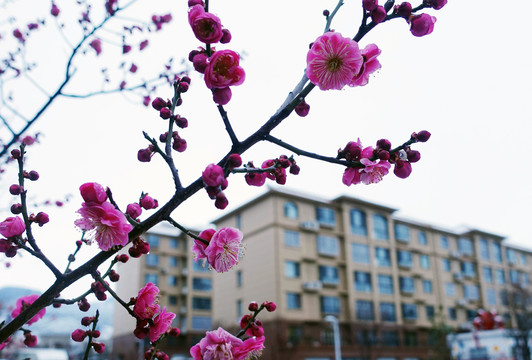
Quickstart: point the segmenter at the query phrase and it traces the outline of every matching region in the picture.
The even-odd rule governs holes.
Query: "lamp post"
[[[331,315],[326,315],[328,316],[325,316],[324,320],[331,323],[332,325],[334,338],[335,360],[341,360],[341,350],[340,335],[339,324],[338,320],[335,316]]]

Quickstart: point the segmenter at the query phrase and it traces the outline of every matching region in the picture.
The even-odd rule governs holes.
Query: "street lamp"
[[[341,348],[340,337],[339,324],[338,320],[335,316],[331,315],[326,315],[328,316],[325,316],[324,320],[331,323],[333,328],[334,342],[335,356],[335,360],[341,360]]]

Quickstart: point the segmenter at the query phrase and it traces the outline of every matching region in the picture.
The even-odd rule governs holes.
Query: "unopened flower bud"
[[[378,4],[378,0],[363,0],[362,3],[363,4],[363,8],[367,11],[372,11],[377,8]]]
[[[182,77],[181,81],[185,82],[189,84],[191,83],[191,78],[189,76],[186,76]]]
[[[395,6],[394,11],[397,15],[408,20],[411,15],[412,11],[412,5],[408,2],[404,2],[399,5]]]
[[[124,263],[126,263],[129,259],[128,255],[124,254],[123,254],[116,256],[117,261]]]
[[[141,254],[148,254],[150,250],[150,246],[149,243],[142,241],[138,243],[138,248]]]
[[[137,154],[137,159],[141,162],[150,162],[153,154],[153,152],[148,148],[144,149],[140,149]]]
[[[28,175],[28,179],[31,181],[35,181],[39,179],[39,175],[37,171],[31,170],[33,171],[30,171]]]
[[[194,69],[200,73],[204,73],[207,66],[207,62],[208,58],[205,53],[200,53],[193,57],[193,65]]]
[[[387,151],[391,150],[391,146],[392,146],[390,141],[386,139],[379,139],[376,144],[379,149],[385,150]]]
[[[181,81],[178,86],[178,91],[182,93],[184,93],[188,91],[189,87],[189,83]]]
[[[101,334],[99,330],[93,330],[91,333],[92,337],[95,338],[99,338]]]
[[[167,106],[167,102],[160,97],[156,97],[152,102],[152,106],[155,110],[159,111],[163,108]]]
[[[169,109],[165,107],[164,107],[160,109],[160,117],[163,119],[169,119],[172,115],[172,111]]]
[[[86,316],[81,319],[81,324],[84,326],[89,326],[95,319],[94,317],[90,317]]]
[[[419,142],[425,142],[429,140],[431,136],[431,133],[425,130],[423,130],[421,131],[413,134],[412,137],[413,137]]]
[[[141,215],[142,211],[142,210],[141,206],[137,203],[130,203],[132,204],[128,204],[126,210],[126,214],[130,216],[132,219],[136,219]]]
[[[324,11],[323,9],[323,15],[326,17],[328,17],[330,14],[329,10],[325,9]]]
[[[304,117],[308,115],[310,108],[310,106],[304,101],[306,100],[302,100],[294,109],[297,115],[301,116],[299,117]]]
[[[86,312],[90,309],[90,305],[86,298],[83,298],[82,300],[78,302],[78,306],[81,311]]]
[[[249,303],[248,310],[253,312],[258,310],[259,306],[258,303],[253,301]]]
[[[382,6],[377,6],[371,13],[370,15],[373,22],[377,24],[382,22],[385,20],[387,13],[384,7]]]
[[[37,337],[29,332],[24,334],[25,337],[24,344],[29,347],[35,347],[37,344]]]
[[[11,212],[16,215],[21,213],[22,211],[22,205],[20,204],[13,204],[11,207]]]
[[[395,164],[394,170],[394,174],[398,177],[403,179],[408,177],[411,174],[412,170],[411,165],[408,161],[398,160],[397,160]]]
[[[229,43],[231,41],[232,37],[232,36],[229,30],[227,29],[222,29],[222,36],[220,40],[220,43],[225,44]]]
[[[241,166],[242,164],[242,159],[240,155],[236,153],[232,153],[234,154],[230,154],[227,161],[227,164],[230,169],[233,169]]]
[[[274,302],[270,302],[266,301],[263,304],[264,308],[269,312],[271,312],[275,311],[276,308],[276,304]]]
[[[46,213],[42,212],[39,212],[35,217],[34,221],[40,226],[42,227],[45,224],[49,222],[49,217]]]
[[[410,163],[414,163],[420,160],[420,152],[415,150],[411,150],[407,151],[407,158]]]
[[[139,247],[133,246],[128,249],[128,251],[129,255],[134,258],[137,258],[141,256],[141,253],[138,248]]]
[[[245,328],[251,319],[253,317],[249,314],[243,315],[240,321],[240,326],[242,329]]]
[[[174,336],[175,337],[179,336],[180,332],[180,330],[179,329],[175,327],[171,327],[168,331],[168,333],[170,336]]]
[[[77,329],[72,332],[71,337],[75,342],[83,342],[86,336],[87,336],[87,332],[81,329]]]
[[[12,158],[15,159],[20,159],[21,157],[21,153],[19,149],[13,149],[11,152]]]
[[[97,353],[100,354],[104,353],[105,351],[105,345],[104,343],[100,343],[94,342],[93,341],[92,346]]]
[[[215,207],[222,210],[226,208],[228,205],[228,200],[225,195],[221,190],[216,196],[215,205]]]
[[[120,276],[115,270],[111,270],[110,274],[109,272],[109,277],[110,281],[115,282],[119,281],[120,277]]]
[[[377,154],[377,157],[381,160],[389,160],[390,158],[390,153],[388,151],[384,150],[379,150]]]
[[[10,186],[9,189],[10,194],[15,195],[20,195],[23,191],[23,187],[16,184],[14,184]]]
[[[232,96],[232,92],[230,88],[229,87],[225,87],[223,88],[216,88],[212,90],[213,96],[213,100],[216,104],[221,105],[225,105],[231,100]]]
[[[58,7],[57,7],[55,3],[52,3],[52,7],[50,11],[51,15],[55,17],[57,17],[59,15],[60,11]]]
[[[294,163],[290,166],[289,172],[294,175],[298,175],[300,171],[300,167]]]

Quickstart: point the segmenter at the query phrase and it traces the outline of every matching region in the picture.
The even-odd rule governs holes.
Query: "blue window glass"
[[[177,267],[178,265],[178,258],[174,256],[170,256],[169,258],[168,256],[168,265],[171,267]]]
[[[473,243],[471,239],[463,238],[459,238],[458,241],[458,249],[461,254],[468,255],[473,255]]]
[[[427,305],[425,309],[426,309],[426,316],[428,320],[433,319],[435,314],[435,310],[434,306],[430,305]]]
[[[192,320],[191,328],[195,330],[207,330],[212,329],[212,320],[210,317],[193,315],[191,320]]]
[[[145,260],[146,258],[146,265],[149,266],[158,266],[159,264],[159,256],[155,254],[147,254]]]
[[[360,210],[356,209],[351,209],[350,213],[351,231],[353,234],[364,235],[362,236],[367,236],[367,230],[366,213]]]
[[[284,233],[284,243],[286,246],[293,247],[299,247],[300,243],[299,232],[289,230],[285,230]]]
[[[205,265],[203,261],[199,260],[200,261],[193,261],[192,264],[193,271],[198,272],[209,272],[209,270],[208,265]]]
[[[240,270],[239,269],[236,273],[236,281],[237,287],[241,287],[242,285],[243,280],[242,275],[242,271]]]
[[[492,270],[490,267],[486,266],[484,266],[482,270],[483,274],[483,278],[485,282],[489,283],[493,283],[493,277]]]
[[[374,320],[374,315],[373,302],[365,300],[357,300],[355,305],[356,311],[356,315],[358,320]]]
[[[290,309],[301,309],[301,295],[298,293],[289,292],[286,294],[287,304],[287,308]]]
[[[478,300],[479,298],[479,287],[475,285],[464,285],[464,298],[468,300]]]
[[[320,265],[319,268],[319,278],[322,283],[327,284],[337,284],[339,283],[339,279],[338,268],[333,266],[326,266]]]
[[[289,278],[299,278],[300,276],[300,264],[297,262],[289,260],[285,261],[285,276]]]
[[[192,284],[192,288],[195,290],[200,291],[210,291],[212,288],[212,279],[208,278],[193,278]]]
[[[376,262],[377,266],[386,267],[390,267],[391,265],[390,254],[390,250],[385,248],[376,247],[375,249],[376,253],[375,252],[376,258]]]
[[[192,308],[195,310],[211,310],[211,298],[203,297],[193,297],[192,300]]]
[[[321,299],[321,309],[322,313],[335,314],[340,314],[340,301],[339,297],[333,296],[322,296]]]
[[[391,275],[387,275],[379,274],[377,279],[379,292],[381,294],[393,294],[394,292],[393,283],[393,279]]]
[[[496,279],[496,283],[499,284],[505,284],[506,282],[505,274],[503,269],[496,269],[495,271]]]
[[[520,264],[522,265],[526,265],[527,263],[527,257],[525,253],[521,253],[519,254]]]
[[[394,227],[395,237],[397,241],[408,242],[410,241],[410,228],[407,226],[403,224],[396,223]]]
[[[241,229],[242,227],[242,218],[241,214],[237,214],[235,218],[236,228]]]
[[[352,246],[352,256],[353,262],[361,264],[369,264],[370,262],[369,246],[364,244],[353,243]]]
[[[170,238],[169,240],[169,244],[170,248],[177,249],[179,246],[179,242],[177,238]]]
[[[445,292],[446,296],[451,297],[455,297],[456,295],[456,287],[454,283],[445,283]]]
[[[485,260],[489,261],[490,259],[489,243],[488,242],[486,239],[481,238],[479,242],[479,246],[480,256],[483,260]]]
[[[150,283],[150,282],[156,285],[158,285],[159,281],[158,275],[157,274],[153,274],[149,273],[145,275],[145,283]]]
[[[388,240],[389,236],[388,235],[388,225],[386,217],[383,216],[378,214],[374,214],[373,217],[373,227],[374,237],[377,239],[384,240]]]
[[[236,313],[238,318],[240,318],[242,315],[242,300],[240,299],[239,298],[236,302]]]
[[[292,202],[288,201],[284,203],[284,216],[291,219],[297,219],[298,217],[298,208],[296,204]]]
[[[419,256],[420,267],[424,269],[429,269],[430,267],[430,259],[428,255],[422,254]]]
[[[517,262],[517,258],[515,250],[508,248],[506,248],[506,254],[507,262],[510,264],[516,264]]]
[[[177,286],[177,277],[173,275],[169,275],[167,278],[168,284],[170,286]]]
[[[339,240],[337,237],[321,235],[317,235],[317,250],[318,254],[330,256],[338,256],[340,252]]]
[[[316,218],[318,222],[322,225],[333,227],[334,227],[336,223],[335,216],[335,212],[333,209],[322,207],[317,207],[316,210]]]
[[[461,271],[462,275],[470,277],[472,277],[476,276],[476,272],[474,264],[472,262],[468,262],[464,261],[465,262],[461,262]]]
[[[452,271],[451,270],[451,264],[449,259],[442,259],[442,267],[443,271],[448,272]]]
[[[399,346],[399,339],[398,332],[396,331],[390,331],[386,330],[388,331],[383,331],[381,332],[381,336],[382,344],[385,346],[390,346],[395,347]]]
[[[422,282],[423,288],[423,292],[429,294],[433,292],[433,290],[432,281],[430,280],[424,279]]]
[[[441,236],[440,239],[440,247],[443,249],[449,249],[449,241],[447,237],[445,236]]]
[[[160,241],[160,240],[159,236],[152,234],[147,234],[146,239],[150,246],[151,247],[155,248],[159,247]]]
[[[510,270],[509,273],[510,282],[513,284],[518,284],[519,282],[519,274],[517,270]]]
[[[457,318],[457,313],[455,308],[450,307],[449,309],[448,307],[448,316],[450,320],[456,320]]]
[[[418,243],[421,245],[427,245],[427,237],[425,232],[423,231],[419,231],[418,234]]]
[[[502,263],[502,253],[500,243],[493,241],[492,243],[492,247],[491,247],[494,260],[498,263]]]
[[[409,320],[413,320],[417,319],[417,305],[415,304],[402,304],[402,313],[403,319]]]
[[[497,298],[495,289],[491,288],[487,288],[489,289],[486,289],[486,296],[487,304],[493,306],[497,305]]]
[[[404,293],[414,293],[415,291],[414,279],[410,277],[399,277],[399,281],[400,291]]]
[[[397,250],[397,261],[399,266],[411,268],[412,266],[412,256],[410,251],[402,250]]]
[[[529,275],[530,274],[522,272],[524,273],[521,273],[521,284],[523,287],[527,287],[529,284],[530,282]]]
[[[361,292],[371,292],[372,290],[371,274],[367,272],[357,271],[354,272],[355,286],[355,290]]]
[[[396,317],[395,304],[393,303],[387,302],[383,302],[381,303],[380,304],[380,309],[381,321],[385,321],[394,322],[396,321]]]

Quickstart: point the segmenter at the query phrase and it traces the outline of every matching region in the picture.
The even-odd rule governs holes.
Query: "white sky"
[[[532,228],[529,224],[532,171],[526,159],[532,116],[530,105],[532,77],[531,25],[526,17],[532,11],[532,3],[524,0],[513,2],[511,9],[494,0],[481,2],[451,0],[442,10],[429,12],[438,18],[433,34],[422,38],[413,37],[402,19],[380,25],[360,42],[360,46],[375,42],[381,49],[381,69],[365,87],[325,92],[316,89],[306,98],[312,109],[306,118],[291,116],[272,134],[303,149],[332,156],[349,141],[360,137],[364,145],[374,145],[376,140],[387,137],[395,146],[407,140],[411,132],[426,129],[433,134],[429,142],[414,146],[423,155],[408,179],[402,180],[391,174],[377,185],[345,187],[341,182],[342,168],[300,158],[301,175],[288,177],[287,188],[327,198],[346,194],[398,208],[402,216],[452,229],[462,224],[503,235],[512,243],[531,248]],[[172,182],[162,161],[157,159],[145,165],[136,161],[136,150],[148,146],[141,133],[143,129],[156,138],[166,126],[155,111],[131,104],[118,95],[81,100],[60,99],[43,117],[34,129],[43,132],[42,144],[30,150],[29,169],[35,169],[42,175],[40,180],[27,186],[30,194],[38,199],[59,198],[69,193],[74,195],[71,204],[61,209],[49,209],[51,223],[35,231],[42,246],[52,257],[63,265],[79,234],[74,228],[75,211],[82,202],[77,189],[83,182],[96,181],[111,187],[116,199],[123,208],[145,191],[163,203],[172,194]],[[335,7],[336,1],[285,1],[213,0],[210,8],[232,32],[233,41],[225,47],[244,53],[245,83],[233,89],[233,99],[226,107],[238,137],[244,139],[272,115],[302,75],[308,46],[323,30],[325,22],[321,11]],[[188,151],[174,156],[185,185],[196,179],[207,164],[218,161],[228,150],[229,140],[217,111],[200,76],[193,72],[191,89],[185,95],[180,113],[189,119],[189,128],[179,132],[188,142]],[[173,12],[174,22],[150,44],[149,58],[138,59],[139,68],[163,61],[170,55],[180,58],[199,45],[189,29],[186,17],[186,2],[158,1],[156,10],[151,2],[140,0],[135,9],[140,14]],[[186,226],[202,226],[222,214],[202,190],[174,212],[174,218]],[[18,259],[0,279],[0,285],[20,285],[21,281],[43,289],[51,280],[46,269]],[[42,41],[38,60],[42,61],[43,79],[56,84],[63,59],[59,55],[65,48],[61,43]],[[361,18],[360,1],[348,0],[331,26],[345,36],[354,36]],[[246,186],[242,175],[231,175],[226,193],[232,209],[265,190]],[[272,145],[262,144],[242,157],[246,161],[258,163],[287,152]],[[89,87],[95,76],[80,71],[76,88]],[[83,63],[91,65],[110,60],[89,55]],[[5,190],[14,180],[8,172],[3,179]],[[160,87],[157,96],[170,97],[171,92]],[[6,204],[13,200],[5,191],[0,198]],[[26,95],[34,103],[40,103],[38,96]],[[95,254],[94,246],[87,255]],[[111,47],[104,43],[104,52]]]

